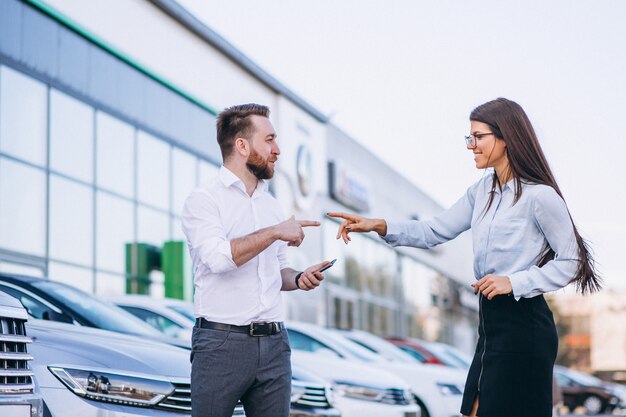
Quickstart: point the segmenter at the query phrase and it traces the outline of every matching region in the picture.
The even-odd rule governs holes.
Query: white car
[[[368,366],[391,373],[410,386],[412,394],[417,401],[422,415],[429,417],[447,417],[460,416],[461,399],[465,380],[465,374],[457,370],[445,369],[437,369],[420,364],[414,361],[392,361],[374,352],[374,349],[363,347],[363,343],[358,344],[348,339],[335,331],[306,323],[290,323],[288,326],[292,348],[305,350],[319,355],[339,357],[358,363],[359,367]],[[375,340],[378,337],[371,335]]]
[[[168,336],[186,340],[190,340],[195,319],[191,303],[179,300],[167,298],[159,299],[144,295],[122,295],[124,296],[107,297],[106,300],[127,311]]]
[[[377,366],[355,361],[353,357],[343,348],[332,342],[323,343],[327,339],[319,335],[327,330],[316,326],[303,323],[288,322],[286,326],[288,330],[292,352],[292,364],[309,370],[329,381],[334,390],[336,406],[341,412],[343,417],[413,417],[420,416],[419,409],[415,403],[408,384],[401,379]]]
[[[444,367],[438,365],[424,364],[384,339],[367,332],[356,330],[345,331],[339,330],[331,330],[347,338],[390,362],[381,366],[399,376],[408,382],[416,396],[416,400],[421,407],[423,416],[438,417],[444,417],[459,416],[464,385],[467,375],[467,370]]]

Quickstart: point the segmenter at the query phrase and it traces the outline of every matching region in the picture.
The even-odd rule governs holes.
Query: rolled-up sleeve
[[[227,238],[219,214],[219,210],[216,204],[210,196],[201,192],[194,192],[187,199],[183,208],[182,221],[182,229],[186,237],[192,253],[211,273],[218,274],[227,272],[238,268],[232,257],[231,243]]]
[[[530,298],[546,292],[557,290],[564,287],[570,283],[576,274],[579,260],[579,251],[572,222],[566,204],[553,188],[545,187],[535,197],[533,210],[535,223],[541,231],[550,247],[555,253],[554,259],[548,262],[541,267],[533,266],[528,270],[514,273],[509,276],[515,299]]]
[[[453,239],[461,233],[467,230],[471,227],[471,223],[476,191],[477,183],[470,187],[464,195],[451,207],[432,219],[421,221],[409,221],[397,222],[391,221],[387,222],[387,234],[383,238],[387,243],[393,246],[407,246],[419,248],[430,248]]]

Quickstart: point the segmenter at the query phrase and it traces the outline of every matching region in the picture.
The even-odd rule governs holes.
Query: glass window
[[[203,160],[199,160],[199,167],[198,184],[201,184],[215,177],[219,174],[219,167],[215,165]]]
[[[315,339],[296,330],[288,329],[288,333],[290,345],[292,349],[305,351],[310,352],[318,352],[322,351],[326,352],[331,353],[341,358],[341,355],[337,352],[331,348]]]
[[[54,262],[50,262],[48,270],[48,274],[51,281],[61,282],[89,293],[93,292],[93,273],[92,269],[86,268],[82,268],[64,264]]]
[[[155,312],[138,307],[128,306],[120,306],[121,308],[137,317],[156,329],[170,337],[178,337],[180,331],[184,329],[182,326],[162,315]]]
[[[126,292],[126,280],[125,275],[117,274],[113,274],[97,271],[96,274],[96,288],[95,293],[100,296],[111,296],[125,294]]]
[[[45,256],[46,248],[46,175],[41,171],[0,157],[0,247],[15,251],[41,256]]]
[[[50,186],[50,257],[88,266],[93,266],[93,189],[66,179],[51,174]]]
[[[121,333],[133,334],[152,337],[161,335],[156,331],[140,320],[116,306],[110,303],[101,300],[83,291],[71,286],[62,285],[58,283],[49,281],[41,280],[32,284],[40,290],[48,293],[50,297],[58,300],[84,317],[92,323],[94,327]]]
[[[138,210],[138,233],[137,238],[138,242],[152,244],[161,247],[165,241],[170,239],[169,230],[169,225],[170,219],[168,215],[139,205]]]
[[[166,210],[169,210],[170,198],[169,192],[170,186],[169,168],[170,164],[170,146],[166,143],[144,132],[138,131],[138,140],[137,171],[138,175],[137,182],[138,187],[137,192],[138,200],[152,206]]]
[[[7,262],[0,262],[0,272],[9,274],[24,275],[35,277],[43,277],[44,273],[43,269],[38,267],[20,264]]]
[[[93,109],[85,104],[71,97],[52,89],[50,95],[50,168],[67,175],[90,183],[93,182],[93,154],[94,134],[93,130],[94,120]]]
[[[192,155],[175,148],[174,147],[172,157],[172,192],[173,202],[172,211],[177,214],[181,214],[184,202],[187,197],[196,186],[196,163],[197,159]]]
[[[4,285],[0,284],[0,291],[4,292],[19,300],[22,305],[30,316],[39,319],[49,319],[56,314],[60,314],[62,311],[43,300],[30,292],[18,287]]]
[[[102,112],[96,112],[96,132],[97,168],[96,181],[99,186],[131,198],[134,196],[134,157],[135,153],[134,140],[134,128]]]
[[[9,68],[2,66],[0,70],[0,151],[41,166],[46,166],[47,146],[47,86]]]
[[[98,192],[96,198],[96,267],[99,269],[104,269],[122,274],[126,272],[126,244],[134,242],[134,216],[133,203],[103,192]]]

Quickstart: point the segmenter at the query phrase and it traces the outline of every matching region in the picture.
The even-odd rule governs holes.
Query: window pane
[[[133,203],[101,192],[97,193],[96,214],[97,218],[96,231],[96,265],[98,269],[105,269],[120,273],[125,273],[125,244],[134,242],[134,222]]]
[[[50,257],[88,266],[93,266],[93,192],[91,188],[57,176],[52,175],[50,179]]]
[[[199,160],[199,175],[198,184],[201,184],[217,176],[219,172],[219,167],[203,160]]]
[[[51,90],[50,99],[50,167],[69,176],[88,182],[93,182],[93,145],[94,141],[93,124],[93,109],[79,101],[55,90]]]
[[[13,263],[4,262],[0,262],[0,272],[11,274],[24,275],[36,277],[44,277],[43,269],[37,267],[19,264]]]
[[[96,272],[96,294],[100,296],[109,296],[125,294],[125,275],[120,275],[101,272]]]
[[[46,177],[44,173],[38,170],[0,157],[0,247],[15,251],[41,256],[45,256],[46,240],[45,232],[46,214]]]
[[[99,186],[116,192],[133,199],[134,185],[134,129],[132,126],[122,122],[102,112],[97,112],[96,132],[97,160],[97,182]]]
[[[89,293],[93,293],[93,271],[88,268],[83,268],[52,262],[49,263],[49,276],[50,280],[64,283]]]
[[[164,242],[170,239],[169,230],[169,216],[167,215],[145,207],[139,206],[138,209],[138,242],[152,244],[159,247],[162,247]]]
[[[181,214],[184,202],[196,185],[196,163],[197,159],[192,155],[175,148],[174,147],[172,160],[173,162],[172,168],[173,180],[173,204],[172,211],[177,214]]]
[[[0,151],[42,166],[46,166],[47,134],[47,86],[15,71],[3,66],[0,70]]]
[[[137,157],[138,165],[137,169],[138,175],[138,200],[145,203],[165,210],[169,210],[169,174],[170,146],[166,143],[155,138],[143,132],[139,131],[138,136],[138,153]]]

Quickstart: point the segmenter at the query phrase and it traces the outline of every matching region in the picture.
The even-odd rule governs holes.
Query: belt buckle
[[[249,335],[253,337],[259,337],[263,336],[272,335],[280,332],[280,327],[278,323],[274,322],[251,322],[249,329]],[[254,333],[257,329],[261,331],[260,333]]]
[[[265,335],[262,333],[259,334],[255,333],[255,329],[263,328],[262,327],[257,325],[264,325],[268,323],[262,322],[252,322],[249,327],[249,335],[253,337],[260,337]]]

